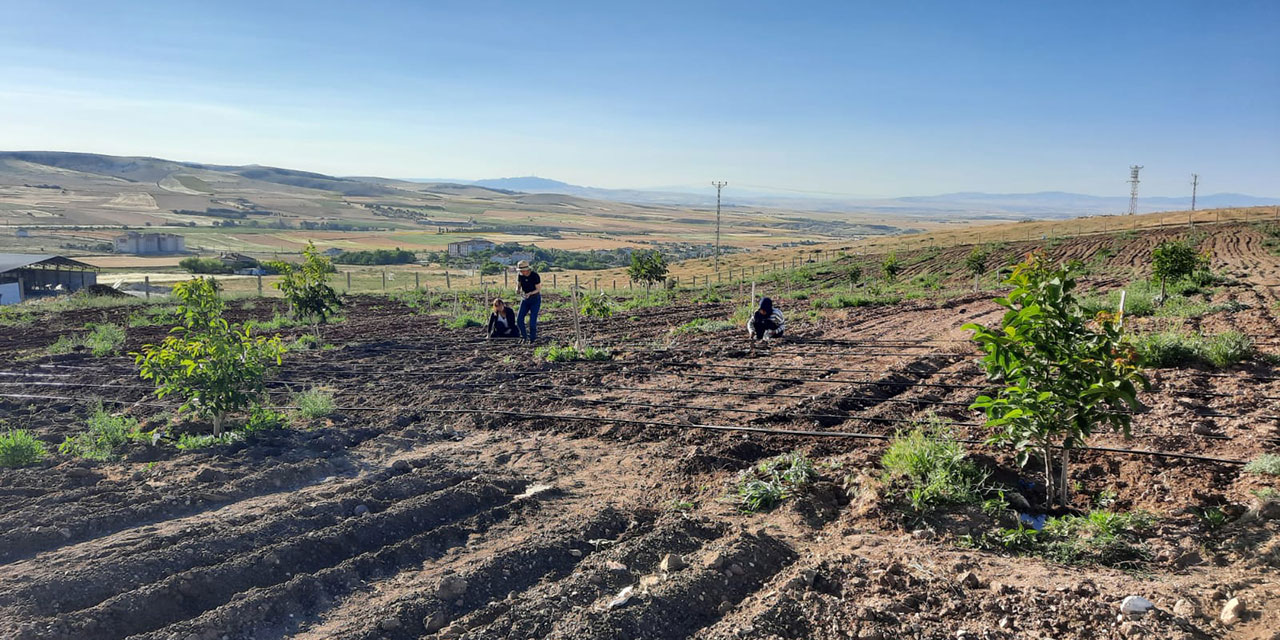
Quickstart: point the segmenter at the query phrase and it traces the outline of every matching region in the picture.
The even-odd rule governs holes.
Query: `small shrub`
[[[1280,475],[1280,455],[1272,454],[1262,454],[1244,466],[1244,471],[1250,473],[1275,476]]]
[[[814,299],[811,304],[815,309],[833,309],[872,306],[881,306],[899,304],[904,298],[898,294],[889,294],[839,293],[827,298]]]
[[[1194,509],[1193,512],[1202,525],[1209,531],[1215,531],[1221,528],[1227,524],[1228,518],[1227,514],[1218,506],[1209,507]]]
[[[221,260],[214,258],[187,257],[179,262],[179,266],[184,269],[193,274],[231,274],[235,270],[232,265],[225,264]]]
[[[284,348],[286,352],[293,352],[313,350],[321,348],[320,340],[313,334],[308,333],[300,336],[291,342],[285,343]]]
[[[289,316],[276,313],[268,320],[249,320],[243,326],[249,329],[260,332],[273,332],[285,328],[300,326],[301,322]]]
[[[978,536],[967,536],[963,542],[971,547],[1001,549],[1011,552],[1039,555],[1059,563],[1071,565],[1096,564],[1111,566],[1130,566],[1147,558],[1149,554],[1138,536],[1153,525],[1153,518],[1144,512],[1118,513],[1096,510],[1082,516],[1071,515],[1048,519],[1040,532],[1019,523],[1015,528],[997,528]]]
[[[301,416],[310,419],[324,418],[335,412],[336,405],[331,393],[320,389],[313,389],[294,395],[292,401],[298,412]]]
[[[600,361],[612,359],[612,352],[607,349],[587,346],[580,349],[573,345],[548,345],[535,349],[535,356],[548,362],[589,361]]]
[[[99,402],[92,411],[87,423],[87,431],[73,436],[67,437],[58,449],[61,454],[97,461],[108,461],[116,458],[115,449],[125,445],[139,430],[139,425],[136,419],[110,414]]]
[[[0,467],[21,467],[36,464],[46,458],[47,452],[43,442],[39,440],[25,430],[12,430],[0,435]]]

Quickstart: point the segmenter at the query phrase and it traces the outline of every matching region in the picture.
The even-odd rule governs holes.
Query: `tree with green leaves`
[[[980,279],[987,269],[987,263],[990,256],[990,252],[980,247],[974,247],[965,260],[965,265],[967,269],[974,277],[974,292],[979,290]]]
[[[654,250],[647,251],[634,251],[631,256],[631,263],[627,270],[627,274],[632,281],[645,283],[647,293],[653,284],[664,281],[668,273],[668,266],[661,252]]]
[[[334,289],[327,284],[333,269],[330,260],[316,249],[313,243],[309,241],[303,252],[303,263],[299,265],[280,263],[279,267],[282,277],[275,285],[283,294],[294,317],[301,320],[315,320],[317,325],[325,324],[329,318],[342,303]]]
[[[1208,268],[1209,262],[1209,257],[1207,253],[1199,253],[1187,243],[1182,241],[1163,241],[1152,251],[1152,262],[1153,276],[1159,279],[1161,284],[1160,303],[1163,304],[1166,294],[1166,283],[1170,280],[1177,280],[1191,275],[1199,270]]]
[[[1019,463],[1025,465],[1034,452],[1043,459],[1048,501],[1068,502],[1067,472],[1071,449],[1083,445],[1098,425],[1106,425],[1128,437],[1132,412],[1143,408],[1137,397],[1139,387],[1147,388],[1148,382],[1139,369],[1139,355],[1123,336],[1121,316],[1104,311],[1091,319],[1081,308],[1073,292],[1077,282],[1067,269],[1051,264],[1041,252],[1016,265],[1004,283],[1013,287],[1009,294],[995,301],[1007,309],[999,326],[990,328],[971,323],[965,325],[985,354],[981,361],[990,379],[1004,386],[995,396],[979,396],[971,407],[984,410],[993,432],[989,441],[1011,444],[1018,453]],[[1059,476],[1055,477],[1052,471],[1054,449],[1061,448]]]
[[[248,407],[262,392],[266,374],[272,363],[280,364],[284,348],[279,337],[252,336],[247,328],[229,324],[222,316],[224,305],[211,278],[198,278],[174,285],[173,294],[179,301],[177,312],[183,325],[173,328],[161,344],[147,344],[138,352],[131,353],[140,368],[140,377],[156,384],[155,394],[159,399],[174,394],[184,399],[179,412],[191,412],[212,419],[215,436],[220,435],[227,414]]]
[[[901,271],[902,267],[896,253],[889,253],[883,260],[881,264],[881,271],[884,278],[887,282],[894,282]]]

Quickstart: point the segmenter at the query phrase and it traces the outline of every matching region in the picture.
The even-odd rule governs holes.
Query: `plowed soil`
[[[16,639],[515,638],[1275,638],[1280,627],[1280,522],[1258,512],[1254,491],[1277,486],[1276,477],[1242,473],[1240,462],[1280,450],[1280,371],[1264,357],[1224,370],[1153,370],[1148,412],[1135,416],[1132,440],[1101,432],[1090,445],[1198,456],[1215,460],[1094,451],[1078,453],[1070,478],[1078,510],[1109,494],[1115,510],[1147,510],[1160,519],[1145,541],[1150,558],[1133,567],[1064,566],[1039,558],[960,547],[981,516],[954,512],[915,522],[870,506],[844,488],[849,478],[875,473],[885,437],[932,413],[952,423],[958,437],[982,440],[986,431],[968,405],[984,386],[963,323],[996,323],[1001,313],[990,293],[802,315],[807,302],[773,295],[792,323],[788,340],[752,348],[739,329],[673,337],[669,329],[697,318],[725,319],[735,304],[690,302],[588,322],[592,342],[614,350],[611,362],[544,363],[526,345],[479,341],[476,329],[451,330],[393,299],[348,297],[345,321],[321,330],[329,349],[290,354],[269,385],[272,405],[288,405],[292,391],[330,389],[339,407],[332,416],[200,451],[132,443],[121,462],[86,462],[55,454],[39,466],[0,470],[0,637]],[[125,322],[129,309],[50,313],[30,326],[0,331],[0,421],[35,432],[52,449],[82,429],[92,397],[150,424],[160,424],[174,404],[153,397],[128,357],[46,356],[42,348],[89,322]],[[1252,226],[1222,225],[1203,238],[1218,270],[1236,277],[1216,295],[1241,304],[1185,324],[1194,331],[1242,330],[1254,337],[1262,353],[1280,354],[1279,261]],[[766,514],[742,514],[729,494],[734,476],[767,457],[798,450],[817,461],[821,480]],[[1064,240],[1049,249],[1056,256],[1087,261],[1110,249],[1088,286],[1112,288],[1142,270],[1155,242],[1184,232],[1170,231]],[[908,274],[960,271],[967,246],[904,257]],[[971,455],[1002,481],[1036,480],[1005,451],[974,444]],[[572,328],[566,309],[545,308],[544,336],[567,341]],[[708,425],[831,432],[848,438],[705,429]],[[1158,608],[1144,617],[1119,616],[1121,599],[1144,596]],[[126,351],[163,337],[165,327],[129,329]],[[1233,596],[1247,603],[1243,620],[1226,626],[1217,615]],[[270,318],[273,302],[234,308],[231,319]],[[1194,513],[1218,506],[1232,521],[1212,530]],[[1006,246],[1011,257],[1035,246]]]

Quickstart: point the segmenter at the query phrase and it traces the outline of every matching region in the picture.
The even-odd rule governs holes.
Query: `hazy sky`
[[[222,163],[258,163],[347,175],[472,178],[538,175],[597,187],[637,187],[698,184],[721,178],[732,184],[864,195],[917,195],[956,191],[1076,191],[1104,195],[1125,195],[1128,164],[1144,164],[1144,194],[1185,195],[1192,171],[1201,174],[1203,193],[1230,191],[1280,196],[1280,1],[1044,2],[654,2],[324,2],[189,2],[0,0],[0,149],[74,150]]]

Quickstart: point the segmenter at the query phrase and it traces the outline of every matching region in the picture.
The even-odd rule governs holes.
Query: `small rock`
[[[402,625],[401,621],[397,618],[385,618],[379,624],[379,628],[384,631],[394,631],[400,628]]]
[[[1019,492],[1012,491],[1006,493],[1004,497],[1007,503],[1015,510],[1021,512],[1029,511],[1031,506],[1027,499]]]
[[[1192,601],[1184,598],[1176,601],[1172,609],[1173,613],[1178,616],[1189,619],[1195,618],[1200,615],[1199,607]]]
[[[357,516],[361,516],[365,515],[369,513],[369,506],[362,504],[355,506],[353,513]]]
[[[979,588],[981,586],[981,582],[974,572],[968,571],[959,577],[960,583],[966,587],[973,589]]]
[[[67,476],[74,478],[86,478],[94,476],[94,472],[90,469],[83,467],[75,466],[77,467],[72,467],[67,470]]]
[[[578,558],[582,557],[583,553],[580,549],[571,549],[567,552],[573,557]]]
[[[680,570],[686,566],[685,561],[678,555],[669,553],[664,556],[660,564],[661,570],[669,572]]]
[[[729,572],[736,576],[741,576],[745,575],[746,571],[740,564],[734,563],[729,566]]]
[[[918,529],[911,532],[911,534],[914,539],[921,540],[932,540],[934,537],[934,531],[930,529]]]
[[[194,475],[193,479],[198,482],[216,482],[226,480],[228,476],[225,472],[209,467],[203,467]]]
[[[1198,435],[1213,435],[1214,431],[1213,426],[1205,422],[1201,422],[1194,425],[1192,429],[1193,434]]]
[[[467,581],[459,576],[447,576],[442,579],[437,587],[437,594],[443,600],[453,600],[465,594],[468,587]]]
[[[610,561],[606,563],[605,568],[611,572],[620,573],[628,571],[628,569],[626,565],[620,562],[614,561]]]
[[[1130,595],[1124,598],[1120,606],[1121,612],[1125,614],[1144,614],[1148,611],[1154,608],[1154,604],[1150,601],[1142,597]]]
[[[1233,625],[1241,619],[1246,610],[1244,602],[1239,597],[1234,597],[1229,600],[1223,608],[1219,617],[1220,621],[1225,625],[1229,626]]]
[[[1010,593],[1011,589],[1004,584],[1000,582],[990,582],[988,586],[989,590],[994,593],[1002,595]]]
[[[427,633],[434,633],[444,628],[449,622],[447,615],[442,611],[438,611],[423,619],[423,624]]]
[[[400,459],[402,460],[396,460],[392,465],[392,469],[397,472],[402,473],[406,473],[411,471],[412,467],[406,460]]]
[[[1280,519],[1280,500],[1259,500],[1255,507],[1255,511],[1260,518],[1265,520]]]
[[[623,588],[608,605],[608,609],[615,609],[625,606],[630,600],[634,591],[634,587],[628,586]]]
[[[788,580],[783,586],[782,590],[787,591],[803,591],[808,585],[802,576],[796,576]]]

